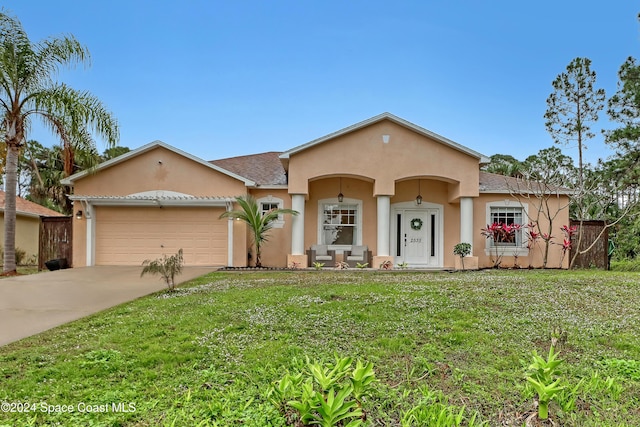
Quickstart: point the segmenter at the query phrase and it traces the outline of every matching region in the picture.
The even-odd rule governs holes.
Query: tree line
[[[67,155],[61,146],[57,145],[47,147],[34,140],[28,140],[20,149],[17,170],[17,180],[16,195],[25,199],[66,215],[72,215],[73,207],[67,196],[70,192],[70,188],[61,184],[61,180],[77,172],[93,168],[103,162],[130,151],[129,147],[116,146],[105,150],[100,155],[94,147],[77,147],[73,150],[74,156],[73,162],[69,163],[65,157]],[[0,173],[4,173],[4,156],[0,161]]]
[[[552,186],[564,188],[571,193],[570,218],[580,221],[596,219],[606,221],[615,248],[614,255],[615,259],[633,259],[640,256],[640,208],[638,204],[640,179],[640,65],[635,58],[629,56],[620,67],[616,92],[607,99],[604,89],[596,89],[596,72],[591,69],[591,61],[587,58],[574,58],[552,83],[553,90],[547,99],[547,109],[545,115],[545,127],[556,145],[577,147],[577,162],[571,157],[566,155],[556,146],[541,150],[521,161],[508,154],[494,154],[483,168],[487,172],[543,183],[546,189]],[[618,127],[612,130],[601,130],[608,145],[614,149],[615,154],[606,159],[601,159],[594,165],[584,162],[583,157],[588,141],[594,137],[600,114],[603,110]],[[579,231],[577,248],[582,236]]]

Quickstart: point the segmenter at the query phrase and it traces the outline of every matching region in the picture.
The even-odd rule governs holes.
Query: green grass
[[[611,260],[611,270],[614,271],[639,272],[640,272],[640,259],[636,259],[630,260],[627,259],[623,260]]]
[[[17,271],[18,275],[27,275],[36,274],[40,272],[37,266],[27,266],[19,265],[21,266],[17,266]],[[0,276],[0,279],[3,279],[7,277],[13,277],[11,276]]]
[[[551,403],[550,414],[558,426],[633,426],[640,417],[640,292],[637,273],[590,271],[489,271],[454,273],[369,272],[365,271],[329,272],[215,273],[193,281],[173,293],[159,293],[0,348],[0,402],[33,403],[30,413],[0,412],[0,425],[183,426],[285,426],[288,419],[267,399],[268,388],[288,371],[299,371],[305,358],[331,363],[335,356],[350,356],[373,362],[378,382],[371,397],[363,404],[369,426],[397,426],[410,410],[422,416],[437,405],[463,411],[466,426],[474,415],[491,426],[523,426],[526,417],[536,411],[533,392],[524,385],[532,350],[547,354],[553,330],[567,332],[560,346],[561,369],[568,388],[560,403]],[[58,405],[70,405],[74,412],[63,413]]]

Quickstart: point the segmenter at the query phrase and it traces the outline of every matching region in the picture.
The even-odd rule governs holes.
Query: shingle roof
[[[287,179],[285,170],[279,158],[281,152],[268,152],[234,157],[210,161],[210,163],[253,181],[259,186],[272,185],[287,185]]]
[[[479,174],[479,191],[482,193],[532,193],[539,193],[544,188],[534,181],[528,181],[524,179],[512,177],[480,171]],[[550,185],[546,190],[555,194],[571,194],[571,190],[566,188]]]
[[[65,216],[65,215],[35,203],[27,200],[20,197],[16,197],[16,210],[17,214],[20,214],[32,216]],[[0,190],[0,211],[4,212],[5,200],[5,192]]]

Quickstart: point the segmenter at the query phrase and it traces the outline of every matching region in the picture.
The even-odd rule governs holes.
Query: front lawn
[[[284,402],[278,407],[268,389],[286,374],[304,371],[307,359],[327,364],[347,355],[373,364],[377,380],[362,404],[368,426],[430,425],[523,426],[536,410],[534,390],[526,385],[525,374],[534,350],[546,357],[552,336],[559,342],[561,378],[565,387],[548,411],[556,426],[633,426],[640,420],[640,290],[637,273],[590,271],[489,271],[454,273],[373,272],[369,271],[313,272],[215,273],[193,281],[172,293],[158,293],[0,349],[0,425],[183,426],[294,426],[296,412]],[[459,420],[436,423],[437,418]]]

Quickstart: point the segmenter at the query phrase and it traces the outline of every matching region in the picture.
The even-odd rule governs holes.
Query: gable
[[[389,113],[386,112],[379,115],[355,124],[291,149],[285,152],[280,156],[286,164],[286,160],[292,155],[313,147],[335,139],[344,135],[366,128],[379,122],[386,121],[395,123],[416,133],[424,136],[432,140],[437,141],[452,148],[478,158],[481,163],[488,163],[491,159],[471,149],[451,140]],[[391,134],[384,134],[385,140],[390,141]]]
[[[461,186],[460,191],[466,194],[477,194],[479,164],[488,159],[483,155],[430,132],[389,115],[383,115],[364,125],[354,126],[286,152],[279,157],[288,163],[290,193],[307,193],[308,182],[319,178],[346,174],[376,182],[375,194],[393,194],[394,183],[400,181],[417,177],[431,178]]]
[[[230,196],[244,193],[246,188],[247,180],[198,159],[187,156],[163,144],[157,144],[113,162],[106,162],[94,172],[77,174],[68,179],[74,186],[74,194],[109,196],[121,196],[157,190],[161,190],[197,196]]]

